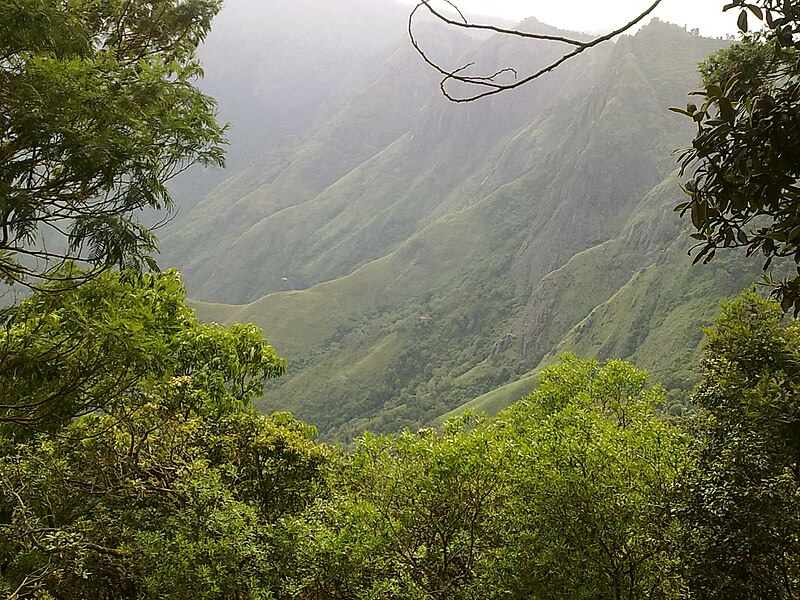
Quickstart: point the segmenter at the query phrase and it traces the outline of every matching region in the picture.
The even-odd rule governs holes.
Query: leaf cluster
[[[591,598],[672,597],[675,585],[669,571],[667,535],[671,521],[665,504],[673,482],[690,463],[686,437],[679,430],[656,416],[654,406],[663,400],[663,390],[646,388],[646,374],[616,360],[604,365],[567,356],[560,365],[547,369],[535,394],[491,420],[469,414],[449,422],[443,432],[424,430],[387,436],[364,436],[332,476],[331,498],[316,504],[296,527],[303,542],[297,572],[300,598]]]
[[[698,127],[692,146],[680,153],[681,172],[692,175],[683,188],[690,199],[676,207],[677,211],[690,214],[699,249],[694,261],[710,262],[719,248],[744,247],[748,255],[762,254],[766,271],[775,259],[788,258],[797,265],[797,276],[774,282],[784,310],[800,313],[800,198],[796,184],[800,171],[800,122],[798,118],[800,102],[800,65],[795,38],[800,20],[800,3],[764,1],[757,4],[738,2],[730,3],[726,8],[742,7],[738,25],[743,32],[748,32],[748,19],[753,16],[764,22],[765,31],[751,34],[735,45],[714,55],[701,66],[705,87],[697,93],[702,104],[689,103],[685,109],[671,109],[693,119]]]
[[[195,391],[195,400],[204,412],[222,412],[234,406],[245,406],[262,391],[264,379],[281,376],[286,364],[262,338],[259,330],[253,325],[237,325],[227,328],[199,323],[185,303],[185,290],[178,273],[173,270],[158,274],[106,272],[69,291],[38,293],[6,311],[0,341],[0,426],[12,425],[16,436],[23,431],[57,431],[76,416],[123,406],[134,407],[146,403],[153,389],[182,381]],[[81,272],[69,265],[57,273],[62,278],[81,277]]]
[[[800,547],[797,540],[800,480],[797,457],[800,450],[800,327],[796,320],[784,325],[780,307],[764,300],[753,290],[725,306],[713,329],[709,329],[703,380],[693,398],[701,410],[695,418],[694,429],[698,442],[698,465],[681,486],[681,500],[675,503],[681,524],[680,550],[684,553],[685,579],[697,598],[794,598],[800,590]]]
[[[64,260],[80,260],[100,270],[111,265],[127,267],[155,266],[150,256],[157,244],[151,229],[140,222],[141,208],[163,209],[172,206],[165,182],[193,163],[222,164],[223,129],[215,122],[215,102],[198,91],[193,80],[202,73],[193,52],[209,30],[211,19],[220,8],[217,0],[159,0],[151,2],[120,0],[83,0],[76,2],[16,0],[0,5],[0,275],[6,282],[39,285],[42,279],[71,283],[55,270]]]
[[[285,516],[303,510],[318,493],[329,451],[310,440],[315,431],[285,414],[267,418],[252,410],[251,399],[261,392],[264,379],[281,375],[286,366],[253,325],[227,327],[199,324],[184,302],[186,294],[177,271],[152,274],[106,272],[69,291],[37,293],[7,313],[0,362],[0,389],[4,403],[0,415],[0,589],[6,597],[109,598],[264,598],[277,586],[276,566],[286,562],[277,524]]]

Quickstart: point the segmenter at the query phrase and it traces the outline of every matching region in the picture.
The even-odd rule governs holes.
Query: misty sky
[[[456,4],[464,11],[489,15],[496,15],[515,20],[533,16],[546,23],[566,29],[594,32],[611,30],[629,21],[652,4],[652,0],[457,0]],[[698,27],[705,36],[717,36],[736,32],[735,23],[737,12],[721,13],[726,0],[664,0],[654,15],[664,20],[693,28]]]

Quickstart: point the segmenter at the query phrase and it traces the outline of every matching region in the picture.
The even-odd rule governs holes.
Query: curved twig
[[[409,15],[408,26],[408,34],[413,47],[426,63],[443,76],[440,85],[441,92],[448,100],[458,103],[470,102],[524,85],[554,70],[570,59],[631,29],[648,16],[661,4],[662,0],[656,0],[644,11],[624,25],[606,34],[587,41],[583,41],[562,36],[534,33],[475,23],[471,23],[451,0],[440,0],[455,10],[460,20],[452,19],[431,6],[432,0],[420,0]],[[437,19],[449,25],[465,29],[475,29],[528,39],[563,43],[575,47],[558,59],[532,74],[511,83],[498,83],[496,78],[505,73],[512,73],[516,79],[518,74],[516,69],[509,67],[503,68],[488,76],[465,75],[464,71],[475,65],[473,61],[453,70],[446,69],[430,58],[422,48],[413,30],[414,19],[418,10],[424,7]],[[458,81],[471,86],[477,86],[483,90],[473,95],[461,97],[454,96],[446,89],[449,81]]]

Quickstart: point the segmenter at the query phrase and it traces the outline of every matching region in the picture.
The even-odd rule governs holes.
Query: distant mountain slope
[[[287,146],[284,137],[304,133],[324,123],[372,80],[376,72],[405,36],[406,7],[391,0],[348,0],[333,2],[325,0],[228,0],[214,22],[211,33],[198,52],[205,74],[197,86],[219,102],[219,121],[230,123],[226,170],[215,169],[207,171],[196,168],[172,183],[181,210],[177,219],[181,224],[199,200],[224,179],[253,163],[266,151]]]
[[[721,44],[655,21],[635,35],[585,57],[529,88],[465,108],[444,103],[436,94],[407,90],[407,85],[434,85],[422,70],[391,93],[380,76],[310,138],[285,151],[285,162],[273,155],[219,188],[199,207],[194,224],[180,233],[187,277],[194,298],[250,304],[196,303],[200,316],[207,320],[256,322],[289,361],[289,375],[270,390],[261,405],[264,410],[287,409],[318,425],[327,436],[348,438],[367,428],[381,432],[419,426],[527,373],[563,349],[593,356],[628,358],[652,370],[676,390],[689,388],[694,375],[689,365],[699,343],[699,326],[711,318],[721,297],[735,293],[755,277],[754,267],[724,260],[712,268],[690,267],[685,232],[671,209],[681,198],[674,172],[673,150],[691,138],[691,126],[666,108],[684,103],[686,93],[698,83],[694,65]],[[501,63],[531,50],[494,37],[473,48],[467,40],[446,38],[442,52],[467,48],[461,60],[492,55]],[[514,398],[511,390],[487,400],[495,405]],[[401,49],[391,57],[399,67],[406,60]],[[258,180],[262,181],[241,197],[234,193]],[[553,48],[542,48],[537,59],[545,60]],[[366,118],[378,133],[362,129]],[[511,388],[522,394],[528,383]],[[303,289],[280,291],[282,285]]]
[[[403,40],[369,85],[332,118],[282,154],[285,162],[277,163],[272,153],[211,193],[192,214],[191,222],[168,234],[165,244],[167,260],[180,265],[194,294],[209,300],[248,301],[271,291],[302,288],[343,275],[393,249],[439,215],[458,210],[479,199],[513,178],[508,160],[501,174],[486,157],[501,140],[519,133],[519,129],[558,103],[569,103],[576,89],[585,89],[592,72],[591,66],[601,60],[602,52],[594,53],[552,75],[549,87],[530,87],[519,94],[475,105],[453,106],[436,91],[437,75],[421,62],[407,41]],[[492,37],[459,59],[476,42],[457,33],[423,28],[429,51],[455,63],[490,57],[499,63],[529,60],[528,51],[508,41]],[[561,49],[547,44],[533,53],[535,65],[551,61]],[[525,25],[549,32],[557,31],[533,20]]]
[[[212,192],[193,213],[191,221],[178,231],[171,232],[165,242],[168,259],[180,264],[195,293],[203,297],[237,300],[253,299],[268,291],[308,286],[303,276],[298,274],[301,267],[319,255],[308,243],[321,241],[313,235],[335,224],[335,219],[370,192],[370,176],[392,152],[392,148],[412,127],[435,82],[435,76],[414,61],[408,44],[398,42],[396,50],[378,70],[377,77],[328,121],[281,153],[277,161],[272,152]],[[473,42],[469,38],[459,37],[458,53]],[[413,173],[413,166],[405,164],[404,176]],[[407,177],[394,177],[401,186],[407,184]],[[409,163],[409,154],[402,154],[400,160]],[[372,214],[365,214],[360,217],[366,222]],[[287,273],[291,280],[282,283]]]

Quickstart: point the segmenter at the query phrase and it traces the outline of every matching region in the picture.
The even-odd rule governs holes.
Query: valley
[[[325,117],[297,123],[293,134],[262,134],[262,152],[250,151],[251,163],[227,170],[230,175],[161,234],[164,264],[180,268],[201,320],[257,323],[288,364],[287,376],[272,384],[257,406],[264,411],[286,410],[319,427],[326,438],[351,439],[365,430],[385,433],[424,426],[467,405],[495,411],[530,390],[531,376],[565,350],[592,358],[621,357],[648,371],[669,389],[672,410],[681,411],[695,382],[702,332],[724,298],[736,295],[758,276],[754,265],[731,256],[709,266],[691,266],[687,228],[672,210],[682,199],[673,152],[692,137],[691,125],[667,108],[685,104],[687,92],[699,85],[696,64],[725,43],[704,37],[656,19],[642,30],[579,58],[528,88],[470,105],[451,105],[438,93],[435,74],[422,64],[401,32],[382,45],[367,35],[362,53],[373,58]],[[425,39],[439,58],[455,64],[475,59],[493,66],[531,60],[530,49],[498,36],[476,39],[429,24]],[[559,48],[543,42],[533,54],[532,68],[552,60]],[[371,7],[372,12],[376,31],[388,31],[392,16]],[[522,27],[549,33],[559,32],[531,18]],[[259,144],[247,118],[243,122],[251,149]],[[213,96],[224,77],[212,74],[207,83]],[[296,103],[278,88],[270,102]],[[350,59],[345,55],[335,64],[347,71]]]

